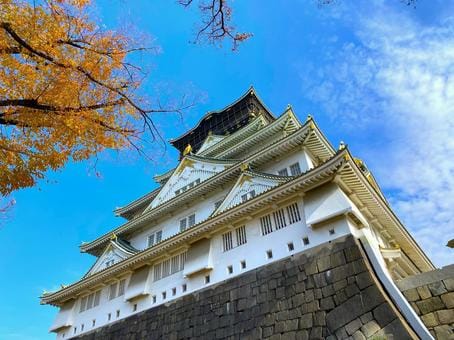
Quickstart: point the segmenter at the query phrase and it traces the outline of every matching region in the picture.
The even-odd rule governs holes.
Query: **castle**
[[[395,283],[409,277],[433,270],[434,266],[394,213],[365,163],[353,156],[344,144],[334,149],[310,115],[304,122],[300,122],[290,106],[276,118],[259,98],[252,87],[242,97],[222,110],[209,112],[200,119],[196,126],[170,142],[180,153],[179,165],[155,178],[159,187],[114,212],[126,221],[108,233],[80,246],[81,251],[97,257],[95,263],[80,280],[61,289],[41,296],[41,303],[59,307],[59,312],[50,329],[60,340],[91,334],[121,320],[128,320],[135,315],[167,306],[186,297],[251,273],[260,273],[274,264],[352,239],[361,245],[371,275],[408,330],[409,337],[432,338],[430,333]],[[350,283],[342,273],[336,274],[334,259],[327,264],[317,263],[318,272],[323,273],[325,281],[335,280],[337,274]],[[265,338],[262,328],[258,337]],[[339,265],[347,265],[348,259]],[[327,312],[335,310],[335,304]]]

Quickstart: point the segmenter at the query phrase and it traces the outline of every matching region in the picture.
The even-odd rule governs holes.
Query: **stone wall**
[[[454,339],[454,264],[444,268],[409,277],[398,282],[398,286],[433,336],[439,339]]]
[[[251,271],[221,283],[193,293],[163,305],[144,311],[81,336],[80,339],[268,339],[354,339],[416,339],[415,335],[378,283],[359,244],[351,237],[315,249],[309,254],[298,254],[288,258]]]

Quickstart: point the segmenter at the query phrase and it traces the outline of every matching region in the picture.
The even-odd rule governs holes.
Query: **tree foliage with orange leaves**
[[[142,132],[150,132],[152,140],[160,136],[153,123],[152,114],[158,112],[179,112],[187,106],[183,103],[175,107],[163,107],[158,104],[153,105],[143,100],[138,91],[143,80],[140,67],[127,61],[131,53],[147,49],[135,45],[132,38],[118,32],[101,29],[90,17],[87,10],[91,0],[0,0],[0,194],[7,195],[16,189],[32,186],[50,169],[55,170],[63,167],[68,160],[85,160],[105,149],[140,148],[139,144]],[[236,34],[229,24],[231,9],[224,0],[213,0],[207,5],[201,0],[199,6],[204,19],[197,40],[203,35],[213,42],[231,37],[234,47],[249,36]],[[192,1],[182,2],[182,6],[190,6]]]

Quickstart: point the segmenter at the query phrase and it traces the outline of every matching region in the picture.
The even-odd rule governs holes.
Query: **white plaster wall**
[[[298,201],[299,208],[302,220],[298,222],[264,236],[261,235],[260,221],[257,217],[246,224],[247,243],[224,253],[222,249],[222,234],[215,235],[211,241],[211,247],[213,270],[209,272],[211,285],[253,269],[281,259],[291,255],[314,247],[350,233],[348,223],[345,218],[338,219],[328,224],[321,226],[314,230],[308,227],[305,221],[304,204],[314,204],[310,198],[308,202]],[[92,320],[96,319],[96,328],[109,323],[107,315],[111,312],[112,318],[110,322],[129,316],[134,313],[133,306],[136,302],[138,307],[136,312],[153,307],[205,287],[205,274],[195,275],[186,279],[181,271],[155,282],[150,276],[148,289],[150,293],[147,297],[131,302],[124,301],[124,296],[108,301],[109,285],[103,288],[101,296],[100,305],[87,311],[79,313],[79,300],[76,304],[74,316],[74,323],[71,329],[59,332],[57,336],[60,340],[65,332],[65,339],[74,336],[74,327],[78,327],[75,335],[81,334],[81,323],[85,325],[84,332],[92,330]],[[148,235],[158,230],[163,230],[163,240],[179,232],[179,220],[196,211],[196,223],[208,218],[214,210],[214,203],[226,196],[231,187],[227,186],[170,217],[164,218],[156,224],[139,232],[129,239],[132,246],[138,249],[146,249]],[[267,173],[277,174],[277,171],[299,161],[302,173],[312,166],[309,156],[304,150],[300,149],[257,170]],[[273,250],[273,259],[267,259],[266,250]],[[310,245],[303,245],[302,237],[309,237]],[[294,250],[289,252],[287,245],[290,241],[294,243]],[[227,265],[233,265],[233,274],[227,274]],[[246,260],[246,269],[241,270],[239,263]],[[187,284],[187,292],[182,291],[182,284]],[[164,290],[167,294],[166,300],[161,297]],[[172,290],[175,286],[177,295],[172,296]],[[328,234],[330,229],[336,230],[333,235]],[[120,317],[116,317],[116,310],[120,310]],[[151,299],[156,294],[156,303]],[[236,180],[230,184],[234,185]]]

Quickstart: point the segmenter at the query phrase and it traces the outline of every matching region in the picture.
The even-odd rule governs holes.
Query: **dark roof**
[[[117,237],[116,242],[118,245],[127,251],[131,252],[132,253],[136,253],[140,251],[132,246],[131,246],[130,242],[123,239]]]
[[[170,143],[179,150],[181,155],[189,143],[191,145],[193,153],[197,152],[209,134],[220,135],[224,135],[233,133],[249,123],[255,116],[262,115],[270,122],[275,120],[275,118],[262,102],[256,94],[252,86],[245,94],[232,104],[219,111],[212,111],[203,116],[196,126],[177,138],[171,140]]]

